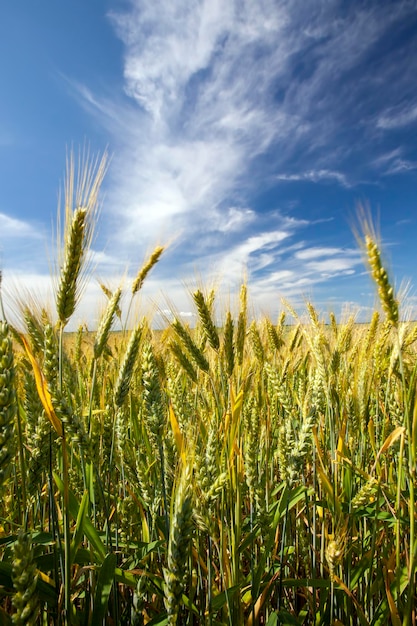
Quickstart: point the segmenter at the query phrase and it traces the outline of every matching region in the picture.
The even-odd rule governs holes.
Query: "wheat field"
[[[416,623],[416,580],[415,493],[417,435],[416,358],[417,325],[401,320],[400,309],[372,229],[365,228],[363,245],[381,304],[368,325],[321,315],[309,302],[301,319],[289,304],[278,320],[250,318],[247,286],[242,284],[236,311],[218,311],[215,292],[196,289],[192,295],[198,322],[192,329],[177,315],[161,331],[153,331],[151,320],[139,315],[132,329],[123,324],[144,281],[163,253],[161,246],[147,259],[129,288],[106,291],[107,304],[94,334],[82,327],[73,335],[64,332],[81,296],[99,189],[105,166],[97,162],[77,180],[70,166],[64,225],[56,281],[56,312],[19,302],[20,325],[0,322],[0,624],[151,625],[266,626],[283,625],[411,626]],[[122,332],[112,333],[116,319],[122,320]],[[122,295],[129,297],[127,312],[122,309]]]

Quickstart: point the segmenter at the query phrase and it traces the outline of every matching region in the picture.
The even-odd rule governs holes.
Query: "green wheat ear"
[[[107,343],[111,327],[117,312],[122,292],[120,286],[112,295],[108,302],[105,310],[98,326],[94,343],[94,358],[97,359],[101,356]]]
[[[140,341],[142,334],[142,325],[137,325],[133,331],[130,337],[129,343],[127,347],[126,352],[121,365],[115,387],[114,396],[114,403],[116,407],[121,408],[128,393],[139,348]]]
[[[219,349],[220,343],[217,330],[212,318],[212,313],[209,304],[207,303],[201,290],[196,290],[193,294],[193,298],[196,305],[204,333],[211,347],[216,351]]]
[[[87,213],[85,209],[79,208],[74,213],[70,227],[67,235],[65,247],[65,258],[63,267],[61,272],[56,301],[58,317],[61,323],[65,325],[73,313],[75,309],[77,297],[77,284],[82,264],[84,248],[84,237],[86,225],[86,217]]]
[[[168,626],[177,625],[182,595],[187,579],[187,567],[193,529],[193,502],[192,475],[190,465],[187,465],[182,471],[176,487],[171,520],[166,567],[164,569],[165,584],[164,589],[164,600],[168,616]]]
[[[12,617],[12,623],[17,626],[30,626],[36,623],[39,610],[39,600],[36,591],[37,580],[36,565],[33,560],[33,551],[30,536],[21,530],[13,547],[12,578],[15,591],[13,598],[13,604],[16,610]]]
[[[88,265],[88,255],[93,237],[98,205],[98,193],[107,168],[107,157],[105,153],[101,160],[91,160],[88,154],[84,154],[80,159],[78,173],[75,173],[73,154],[68,158],[65,186],[65,205],[63,242],[61,238],[59,215],[58,217],[58,240],[59,248],[58,253],[59,267],[56,295],[56,306],[58,317],[61,327],[65,326],[74,312],[86,281],[86,273]]]
[[[17,408],[16,395],[14,383],[15,379],[13,348],[8,325],[6,322],[0,322],[0,486],[4,483],[10,468],[10,462],[14,453],[14,424]]]

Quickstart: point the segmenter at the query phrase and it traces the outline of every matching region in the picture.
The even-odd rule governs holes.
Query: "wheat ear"
[[[131,335],[122,364],[120,368],[118,377],[116,383],[114,394],[114,403],[116,407],[121,407],[128,393],[133,372],[135,363],[138,353],[140,341],[142,333],[142,325],[137,325]]]
[[[36,565],[33,560],[33,551],[30,537],[25,533],[21,531],[18,536],[13,548],[12,578],[15,591],[13,598],[13,604],[16,610],[12,618],[12,623],[17,626],[30,626],[36,623],[39,610],[39,600],[36,591],[37,580]]]
[[[139,271],[135,279],[132,284],[132,295],[136,294],[141,288],[146,277],[150,271],[159,260],[165,248],[161,246],[157,246],[147,261],[142,267]]]
[[[386,315],[388,321],[397,327],[399,319],[399,304],[394,295],[394,290],[389,281],[388,274],[381,261],[381,254],[377,243],[368,233],[365,238],[366,249],[372,276],[376,283],[378,288],[378,292],[382,307]]]
[[[107,153],[99,160],[91,160],[85,152],[79,159],[77,177],[75,173],[73,154],[67,161],[67,166],[65,186],[65,209],[64,240],[61,244],[60,224],[58,215],[58,228],[59,260],[60,266],[56,296],[56,307],[60,324],[64,328],[75,309],[86,281],[87,257],[93,239],[95,220],[98,209],[98,194],[107,166]]]
[[[190,469],[188,465],[183,471],[176,489],[174,504],[172,514],[168,547],[167,565],[164,569],[165,586],[164,591],[165,596],[164,600],[168,616],[167,626],[173,626],[177,624],[182,594],[186,581],[186,568],[188,559],[193,525],[192,520],[193,508],[192,504],[193,496]]]
[[[97,359],[101,356],[108,339],[109,333],[118,309],[119,303],[121,296],[121,288],[117,288],[109,300],[107,306],[98,326],[94,344],[94,358]]]
[[[0,322],[0,486],[2,485],[10,468],[10,461],[14,453],[14,443],[13,439],[14,427],[14,422],[17,406],[15,388],[14,384],[15,376],[13,349],[7,322]]]
[[[193,298],[196,305],[204,333],[211,347],[217,351],[220,345],[218,333],[212,318],[212,316],[210,308],[206,302],[203,294],[200,289],[193,293]]]
[[[77,285],[82,263],[84,250],[84,239],[86,224],[86,217],[87,213],[86,209],[80,208],[74,212],[71,224],[66,239],[64,264],[61,271],[60,279],[56,298],[56,302],[58,317],[61,324],[65,325],[73,313],[75,309],[77,298]]]

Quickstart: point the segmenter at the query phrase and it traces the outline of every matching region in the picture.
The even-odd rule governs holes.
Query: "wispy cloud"
[[[310,248],[304,248],[300,250],[296,251],[294,256],[298,259],[307,260],[313,260],[320,259],[324,257],[332,257],[333,259],[341,256],[350,258],[354,259],[358,256],[358,252],[352,249],[348,250],[338,248],[330,247],[312,247]]]
[[[319,280],[351,271],[357,260],[342,251],[333,262],[322,257],[283,256],[279,246],[297,242],[306,225],[299,221],[291,227],[272,219],[277,206],[255,208],[253,195],[260,185],[270,186],[292,181],[306,181],[349,188],[355,184],[355,168],[405,168],[414,162],[393,154],[383,164],[380,144],[374,142],[375,127],[380,133],[415,120],[414,108],[398,110],[396,100],[408,84],[415,62],[411,62],[405,76],[396,76],[396,56],[384,53],[384,39],[413,12],[410,3],[404,0],[387,6],[375,1],[353,5],[342,14],[335,0],[307,5],[299,0],[292,1],[182,0],[131,0],[125,13],[113,11],[108,16],[124,46],[124,95],[98,94],[73,80],[72,86],[81,103],[112,133],[115,154],[107,184],[105,234],[122,262],[138,258],[155,241],[172,241],[169,267],[164,267],[165,280],[180,274],[185,280],[198,263],[199,271],[217,270],[226,277],[240,276],[244,267],[249,267],[252,278],[264,286],[286,279],[292,290],[314,282],[314,271]],[[399,88],[384,87],[387,77]],[[381,158],[379,166],[371,165]]]
[[[259,309],[270,314],[275,314],[280,307],[280,298],[283,296],[291,301],[300,311],[304,310],[306,299],[310,299],[317,304],[327,307],[331,299],[336,310],[342,310],[347,294],[340,298],[340,285],[343,284],[347,287],[352,279],[357,283],[360,276],[357,269],[363,263],[357,250],[327,247],[312,247],[299,250],[288,249],[288,253],[283,255],[281,259],[281,264],[285,269],[261,273],[255,282],[252,291]]]
[[[404,148],[399,147],[382,154],[371,164],[377,169],[381,171],[384,175],[403,174],[417,169],[417,161],[408,159],[404,155]]]
[[[394,159],[387,170],[386,169],[386,174],[392,174],[407,173],[413,170],[417,170],[417,161],[412,161],[404,159]]]
[[[277,180],[286,181],[308,181],[313,182],[326,181],[336,181],[344,187],[349,187],[350,185],[345,174],[337,171],[323,169],[321,170],[312,170],[295,174],[287,174],[283,173],[276,176]]]
[[[378,127],[384,129],[394,129],[404,127],[417,122],[417,105],[411,107],[407,106],[397,107],[386,112],[378,119],[377,124]]]
[[[290,231],[286,230],[279,230],[252,236],[245,241],[238,244],[230,250],[227,251],[223,250],[220,256],[220,261],[218,268],[223,279],[227,279],[229,283],[236,285],[244,276],[248,271],[251,277],[257,272],[275,264],[275,259],[280,251],[280,244],[290,237]]]

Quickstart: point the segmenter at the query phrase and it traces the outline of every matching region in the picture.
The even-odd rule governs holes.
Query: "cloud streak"
[[[394,129],[404,127],[417,122],[417,105],[410,107],[400,107],[388,111],[378,119],[377,124],[378,127],[384,129]]]
[[[335,181],[345,187],[349,187],[350,185],[346,175],[340,172],[324,169],[320,170],[311,170],[306,172],[294,174],[279,174],[276,176],[277,180],[293,182],[296,181],[307,181],[315,183],[322,181]]]
[[[217,271],[229,280],[246,270],[256,283],[266,288],[283,281],[292,289],[354,271],[358,260],[351,254],[337,253],[333,261],[321,256],[283,255],[279,249],[309,235],[301,218],[288,227],[282,205],[255,206],[254,195],[261,185],[268,189],[299,181],[314,185],[335,185],[349,190],[360,181],[360,171],[394,173],[415,166],[413,159],[405,159],[393,149],[389,158],[378,137],[416,121],[415,107],[399,107],[397,100],[409,88],[417,62],[411,58],[403,75],[397,75],[399,56],[410,51],[401,47],[390,52],[386,43],[393,33],[400,33],[413,11],[407,0],[387,5],[374,1],[355,3],[342,14],[336,0],[306,6],[301,0],[286,1],[188,0],[131,0],[125,13],[113,11],[108,17],[124,47],[124,95],[93,94],[89,88],[74,82],[72,86],[81,103],[111,132],[115,154],[107,185],[105,234],[122,262],[136,262],[153,243],[171,241],[170,265],[162,268],[166,282],[179,275],[186,280],[193,271]],[[313,243],[303,254],[315,254]]]

